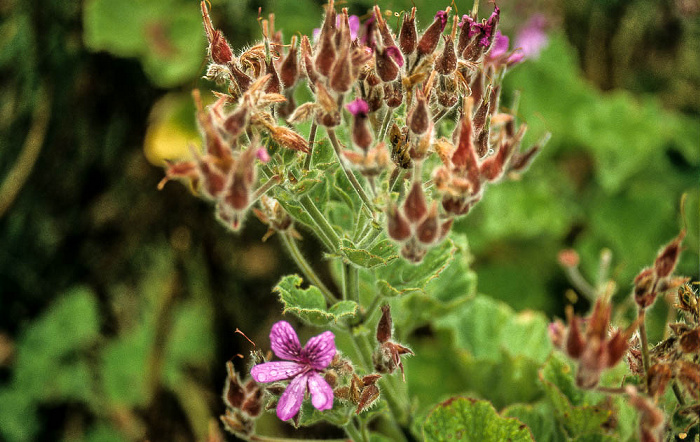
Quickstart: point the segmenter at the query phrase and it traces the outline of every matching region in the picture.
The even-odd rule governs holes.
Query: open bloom
[[[336,353],[334,334],[328,331],[311,338],[302,349],[296,332],[287,321],[279,321],[273,325],[270,334],[271,347],[276,356],[286,361],[274,361],[256,365],[251,370],[251,375],[256,382],[265,383],[292,379],[279,400],[277,408],[277,415],[279,419],[285,421],[294,417],[298,412],[304,399],[308,386],[313,406],[320,411],[332,408],[334,395],[332,388],[319,373],[329,365]]]

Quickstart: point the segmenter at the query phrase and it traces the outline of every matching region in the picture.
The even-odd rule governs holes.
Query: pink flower
[[[329,365],[336,353],[334,334],[328,331],[311,338],[302,349],[296,332],[287,321],[279,321],[273,325],[270,334],[271,347],[276,356],[287,361],[274,361],[256,365],[251,370],[251,375],[256,382],[265,383],[291,379],[286,389],[279,400],[277,408],[277,415],[279,419],[285,421],[294,417],[298,413],[308,388],[313,406],[320,411],[332,409],[334,394],[332,388],[319,373]]]
[[[548,38],[545,30],[547,23],[546,18],[542,15],[537,14],[533,16],[526,24],[524,28],[517,34],[515,41],[515,47],[521,51],[523,58],[536,59],[541,51],[548,44]]]
[[[366,117],[369,112],[369,107],[366,101],[360,98],[356,98],[356,99],[346,105],[346,109],[354,116],[362,115],[362,116]]]

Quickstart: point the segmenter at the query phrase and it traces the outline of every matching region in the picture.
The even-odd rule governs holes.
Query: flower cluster
[[[568,327],[558,320],[550,325],[549,331],[553,344],[579,363],[576,378],[577,385],[581,388],[591,389],[597,386],[603,370],[614,366],[620,361],[628,349],[629,341],[633,328],[624,331],[616,330],[611,334],[609,330],[612,305],[600,297],[596,302],[592,314],[585,320],[575,316],[571,307],[567,308],[567,315]],[[582,327],[585,322],[585,331],[582,331]]]
[[[219,100],[205,110],[197,96],[198,120],[204,141],[203,153],[193,149],[192,160],[168,165],[165,181],[175,178],[186,180],[199,195],[214,202],[219,219],[236,230],[247,212],[262,196],[276,187],[288,191],[294,176],[309,170],[318,127],[324,127],[336,154],[336,160],[375,220],[385,214],[389,236],[400,242],[403,257],[419,262],[427,250],[447,235],[454,217],[464,215],[482,197],[485,186],[526,168],[543,143],[520,152],[525,125],[517,125],[513,114],[503,112],[499,105],[502,78],[507,69],[523,59],[523,52],[508,51],[508,39],[497,30],[501,12],[497,6],[487,19],[479,20],[476,15],[453,16],[449,7],[436,13],[432,22],[421,34],[416,27],[416,7],[403,14],[401,26],[395,34],[378,5],[364,23],[344,9],[338,13],[330,0],[321,27],[312,38],[293,36],[287,45],[280,31],[275,31],[273,18],[262,20],[263,40],[239,54],[233,51],[222,33],[213,27],[204,1],[201,5],[211,62],[206,77],[224,86],[227,93],[215,92]],[[417,215],[410,212],[409,206],[429,192],[437,203]],[[303,83],[312,91],[313,100],[297,105],[293,91]],[[441,123],[451,117],[459,122],[453,132],[446,134]],[[339,140],[335,129],[342,125],[348,127],[348,140]],[[293,161],[284,148],[306,155],[306,159]],[[300,134],[301,123],[312,122],[308,138]],[[396,218],[401,204],[410,226]],[[255,183],[263,169],[263,185]],[[387,185],[376,185],[376,180],[386,180]]]

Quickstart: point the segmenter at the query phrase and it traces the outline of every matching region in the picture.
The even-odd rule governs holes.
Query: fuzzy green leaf
[[[507,440],[512,442],[529,441],[534,440],[528,428],[517,419],[500,417],[490,403],[467,398],[452,398],[436,407],[428,416],[423,426],[423,435],[426,441],[470,440],[485,442],[498,442]]]
[[[352,242],[348,240],[342,240],[341,251],[350,262],[358,266],[366,268],[371,268],[386,264],[391,261],[398,258],[396,247],[390,240],[382,240],[374,244],[369,250],[365,249],[356,248]]]
[[[293,274],[283,277],[273,290],[279,294],[280,299],[284,306],[284,313],[290,312],[306,323],[317,326],[326,326],[330,323],[335,323],[340,320],[353,318],[357,311],[357,304],[353,301],[342,301],[335,304],[328,310],[325,299],[319,289],[313,285],[305,289],[300,288],[303,281],[299,275]]]

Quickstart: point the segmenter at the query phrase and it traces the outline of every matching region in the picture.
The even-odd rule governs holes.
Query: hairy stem
[[[648,373],[650,365],[650,359],[649,354],[648,341],[645,324],[645,310],[642,308],[638,308],[638,326],[641,342],[641,346],[642,358],[644,374],[645,379],[646,391],[648,391]]]
[[[314,120],[311,125],[308,141],[309,151],[306,156],[304,166],[304,170],[309,170],[311,165],[312,156],[315,139],[317,129],[317,125]]]
[[[347,168],[342,158],[341,148],[335,133],[333,129],[328,129],[327,131],[329,139],[333,147],[340,165],[344,173],[350,182],[355,191],[362,201],[371,218],[372,216],[372,204],[364,189],[359,182],[352,171]]]
[[[335,231],[323,214],[320,211],[308,195],[304,195],[299,200],[299,202],[306,211],[308,215],[312,218],[319,229],[321,234],[325,237],[327,246],[333,251],[337,251],[340,243],[340,239]]]
[[[280,233],[279,237],[288,252],[307,279],[309,281],[319,289],[326,299],[329,304],[332,305],[336,303],[337,299],[322,281],[303,255],[297,245],[296,240],[286,233]]]
[[[366,440],[356,426],[352,418],[343,428],[349,437],[354,441],[360,441],[365,442]]]

